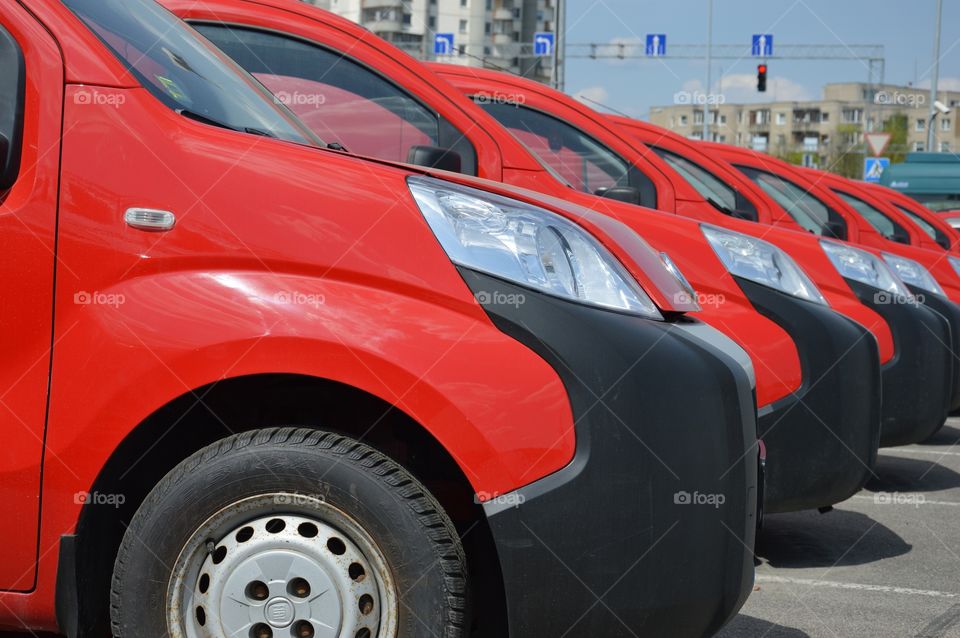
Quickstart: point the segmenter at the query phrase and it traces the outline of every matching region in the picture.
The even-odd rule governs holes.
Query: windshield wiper
[[[275,134],[269,131],[250,127],[239,128],[201,114],[185,109],[178,109],[177,113],[189,119],[202,123],[238,132],[242,132],[267,137],[276,138]]]

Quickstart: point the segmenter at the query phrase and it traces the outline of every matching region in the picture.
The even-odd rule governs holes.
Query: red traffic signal
[[[767,64],[759,64],[757,67],[757,88],[758,92],[766,92],[767,76]]]

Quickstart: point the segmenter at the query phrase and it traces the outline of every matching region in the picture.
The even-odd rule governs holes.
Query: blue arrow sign
[[[650,56],[657,57],[666,55],[666,34],[646,34],[646,44],[645,55]]]
[[[866,157],[864,164],[864,181],[878,183],[882,173],[890,164],[890,159],[886,157]]]
[[[454,53],[454,48],[455,42],[453,33],[436,33],[434,41],[434,55],[450,55]]]
[[[536,32],[534,36],[534,55],[540,57],[548,57],[553,55],[555,43],[555,37],[553,32]]]
[[[754,34],[752,37],[752,44],[751,55],[757,57],[769,57],[773,56],[773,34]]]

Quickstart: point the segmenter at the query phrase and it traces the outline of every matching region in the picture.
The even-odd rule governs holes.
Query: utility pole
[[[708,27],[707,34],[706,63],[706,84],[703,108],[703,116],[702,139],[705,141],[710,141],[709,136],[709,116],[710,112],[709,103],[711,87],[712,45],[712,38],[713,22],[712,18],[713,10],[713,0],[707,0],[708,5],[707,16]]]
[[[935,25],[934,40],[932,73],[930,95],[930,110],[928,119],[927,146],[926,150],[929,152],[936,152],[936,134],[935,125],[937,110],[935,104],[937,98],[939,70],[940,45],[942,10],[942,0],[937,0]]]
[[[565,58],[566,36],[565,32],[566,26],[566,0],[556,0],[555,31],[556,29],[554,48],[554,87],[561,92],[565,92]]]

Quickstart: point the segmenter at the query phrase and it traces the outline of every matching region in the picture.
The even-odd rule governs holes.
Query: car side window
[[[476,174],[476,154],[468,140],[435,112],[427,108],[387,79],[342,54],[301,39],[256,29],[209,23],[195,23],[194,27],[264,85],[322,139],[339,143],[350,152],[391,161],[407,162],[411,147],[422,145],[449,148],[460,153],[465,173]]]
[[[772,173],[744,166],[735,166],[746,175],[772,198],[804,229],[819,235],[829,235],[827,228],[828,222],[840,220],[839,216],[831,211],[826,205],[803,188]]]
[[[835,190],[838,196],[851,206],[868,221],[875,230],[889,240],[900,241],[905,237],[909,236],[906,230],[886,215],[863,200],[844,192]]]
[[[912,211],[896,203],[893,205],[902,213],[912,221],[943,248],[949,250],[951,246],[950,238],[940,230]]]
[[[748,199],[715,175],[698,164],[680,155],[657,146],[651,146],[651,149],[667,162],[670,166],[698,191],[701,196],[728,215],[743,214],[752,219],[757,221],[758,214],[755,206]]]
[[[623,159],[596,140],[574,127],[554,117],[527,107],[495,101],[476,99],[477,103],[489,113],[566,182],[577,190],[595,194],[614,187],[630,186],[655,192],[652,182]]]
[[[20,169],[20,149],[22,141],[25,86],[25,66],[22,51],[10,33],[0,25],[0,195],[14,184]]]

